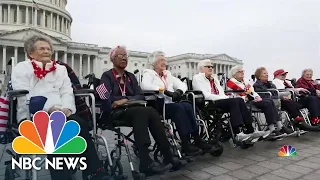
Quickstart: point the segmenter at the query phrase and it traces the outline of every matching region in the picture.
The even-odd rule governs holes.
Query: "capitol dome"
[[[14,31],[31,27],[35,27],[45,33],[54,37],[61,38],[70,41],[71,39],[71,28],[72,18],[69,12],[66,10],[67,0],[34,0],[37,5],[33,4],[33,0],[0,0],[0,32]]]

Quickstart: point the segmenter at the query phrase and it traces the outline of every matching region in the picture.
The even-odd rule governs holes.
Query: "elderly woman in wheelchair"
[[[194,76],[192,84],[194,90],[199,90],[204,94],[205,100],[210,101],[207,107],[210,108],[214,108],[219,109],[226,113],[230,113],[230,120],[233,132],[235,135],[235,140],[239,142],[250,141],[264,137],[268,136],[268,132],[259,131],[255,131],[252,125],[253,120],[251,115],[246,106],[245,102],[240,98],[230,98],[226,96],[224,91],[220,84],[219,80],[214,76],[213,71],[213,66],[211,60],[203,60],[199,62],[198,66],[200,73]],[[245,127],[246,131],[241,132],[241,127]]]
[[[286,80],[287,74],[288,72],[284,71],[283,69],[279,69],[274,72],[274,79],[272,82],[276,87],[276,88],[280,91],[286,90],[285,91],[289,90],[295,98],[289,98],[295,100],[296,100],[297,107],[303,108],[307,108],[310,112],[312,120],[312,124],[316,124],[319,120],[319,113],[318,111],[320,110],[319,105],[319,101],[317,97],[315,96],[308,96],[310,95],[310,91],[304,88],[294,88],[290,81]],[[303,120],[303,117],[300,115],[301,110],[295,119],[298,123],[297,125],[302,129],[305,130],[314,130],[318,131],[320,129],[316,126],[312,126],[308,125],[305,121],[301,121]]]
[[[257,80],[254,85],[255,92],[256,91],[266,91],[271,93],[271,97],[264,98],[269,101],[273,104],[276,105],[275,103],[279,102],[279,98],[280,99],[280,103],[278,105],[280,109],[285,111],[288,112],[290,120],[293,119],[295,124],[300,123],[303,119],[299,109],[302,107],[290,98],[290,94],[289,96],[283,95],[285,96],[281,96],[275,85],[270,81],[268,81],[268,73],[266,69],[267,68],[261,67],[255,71],[255,75],[257,79]],[[288,135],[291,135],[295,133],[292,129],[285,127],[281,122],[280,116],[278,115],[277,118],[277,125],[279,130],[280,128],[280,132],[285,133]],[[272,106],[275,114],[279,114],[278,113],[276,106]]]
[[[89,133],[87,122],[78,116],[76,113],[75,101],[73,91],[69,77],[65,67],[56,63],[55,61],[51,59],[53,48],[51,41],[45,37],[35,35],[26,40],[24,45],[26,54],[27,53],[29,60],[18,63],[13,69],[11,80],[13,90],[18,90],[23,89],[29,91],[30,103],[30,107],[26,106],[27,97],[19,97],[17,100],[17,121],[20,122],[28,118],[29,107],[33,114],[37,111],[44,110],[50,114],[55,111],[61,111],[64,113],[68,120],[74,120],[78,122],[81,128],[80,135],[86,140],[87,146],[86,151],[81,155],[87,158],[87,164],[88,168],[83,172],[83,179],[100,180],[105,180],[109,179],[104,172],[102,164],[98,157],[94,144]],[[50,169],[52,179],[68,179],[72,177],[65,167],[64,170],[56,170]],[[48,155],[48,159],[52,159],[54,155]]]
[[[141,89],[138,84],[136,77],[131,73],[126,71],[128,59],[126,48],[121,46],[118,46],[110,52],[110,60],[112,61],[114,68],[102,74],[101,81],[108,89],[110,94],[110,99],[112,104],[113,112],[111,116],[111,121],[115,120],[119,121],[126,122],[132,125],[136,147],[138,151],[140,160],[140,172],[149,175],[162,173],[171,169],[176,170],[181,168],[185,163],[176,158],[174,158],[169,146],[170,146],[169,142],[165,133],[165,131],[158,112],[153,107],[146,107],[136,106],[123,109],[122,107],[127,103],[136,101],[137,100],[145,100]],[[148,129],[149,129],[161,152],[164,158],[163,164],[155,162],[150,158],[148,146],[150,146],[151,142]]]
[[[304,97],[300,98],[300,103],[304,105],[303,106],[307,107],[310,112],[312,119],[312,124],[315,125],[319,125],[320,123],[320,85],[313,80],[312,78],[313,74],[313,70],[311,69],[307,69],[303,70],[301,78],[298,79],[296,86],[298,88],[302,88],[307,89],[310,93],[305,95]]]
[[[157,91],[160,89],[164,89],[165,113],[166,118],[171,119],[175,124],[177,128],[182,144],[182,152],[189,156],[193,156],[197,155],[201,153],[201,151],[206,152],[210,152],[212,146],[200,138],[198,127],[194,113],[191,103],[187,102],[180,102],[182,95],[187,91],[187,86],[179,79],[173,76],[172,76],[170,72],[166,70],[166,61],[164,53],[157,51],[150,56],[149,61],[151,68],[144,70],[141,86],[143,90],[152,90]],[[190,139],[190,135],[193,136],[195,146],[189,143]]]

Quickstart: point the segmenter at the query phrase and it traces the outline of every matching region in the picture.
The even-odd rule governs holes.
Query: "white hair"
[[[110,54],[110,60],[114,59],[116,53],[115,53],[117,49],[124,49],[126,52],[127,54],[127,50],[125,46],[118,46],[116,47],[110,51],[109,56]]]
[[[148,60],[149,69],[150,68],[154,68],[155,63],[157,62],[159,57],[164,56],[165,58],[165,53],[161,51],[157,51],[153,52],[153,53],[149,55]]]
[[[202,60],[198,62],[198,70],[200,71],[203,67],[208,65],[212,65],[212,61],[209,59],[204,59],[206,60]]]
[[[302,72],[302,76],[307,72],[311,72],[313,75],[313,70],[311,69],[304,69]]]
[[[240,70],[238,69],[243,69],[243,66],[241,65],[235,65],[237,66],[233,66],[229,71],[228,76],[229,78],[233,78],[233,76]]]

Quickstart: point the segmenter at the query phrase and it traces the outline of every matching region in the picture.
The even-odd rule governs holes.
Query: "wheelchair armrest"
[[[16,97],[23,96],[29,93],[29,91],[27,90],[10,90],[12,91],[8,91],[8,96],[11,97]]]
[[[225,93],[241,93],[245,92],[245,90],[225,90]]]
[[[132,100],[130,101],[129,101],[126,103],[116,108],[116,109],[120,109],[132,107],[145,106],[147,105],[147,101],[139,100]]]
[[[193,93],[195,95],[201,95],[202,93],[202,91],[192,90],[188,90],[184,93],[186,94],[190,94]]]
[[[142,92],[144,96],[149,96],[159,94],[159,91],[146,90],[142,91]]]
[[[269,91],[257,91],[255,92],[259,95],[265,95],[269,96],[270,99],[272,97],[272,93]]]
[[[78,89],[80,90],[75,90],[73,91],[75,95],[80,94],[90,94],[90,93],[94,94],[95,92],[95,90],[91,89]]]

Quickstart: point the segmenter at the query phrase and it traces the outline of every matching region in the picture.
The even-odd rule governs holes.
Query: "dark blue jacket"
[[[126,81],[126,96],[122,96],[122,94],[117,81],[112,72],[112,69],[110,69],[110,70],[103,73],[101,77],[101,83],[104,83],[111,94],[109,100],[110,98],[111,103],[115,101],[120,100],[126,98],[130,100],[145,100],[145,98],[139,85],[138,84],[136,77],[131,73],[127,71],[125,71]]]

